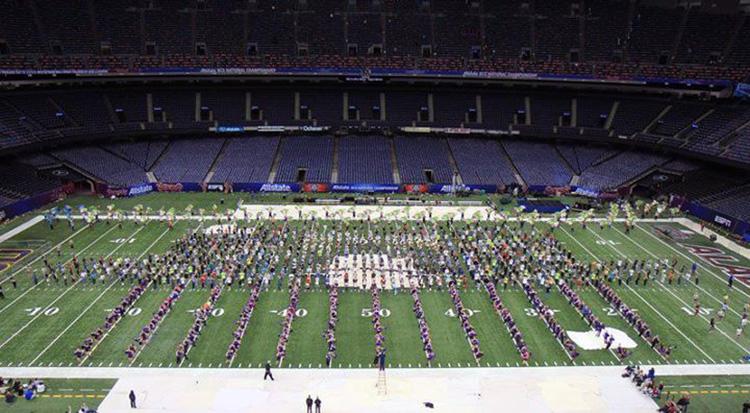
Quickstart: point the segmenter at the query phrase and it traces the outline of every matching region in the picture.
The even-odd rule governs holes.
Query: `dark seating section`
[[[453,173],[449,159],[450,155],[448,146],[445,140],[423,137],[400,137],[395,137],[395,144],[398,167],[402,183],[420,184],[425,183],[452,183]]]
[[[543,143],[537,143],[521,141],[505,141],[503,144],[508,154],[524,180],[529,185],[545,185],[564,186],[570,184],[573,173],[567,168],[557,152],[554,145]]]
[[[20,1],[10,0],[2,2],[0,38],[5,40],[6,56],[0,56],[0,67],[18,69],[112,69],[120,71],[172,67],[295,67],[314,66],[375,67],[532,72],[538,71],[557,74],[583,74],[600,77],[637,77],[647,75],[668,78],[697,78],[741,80],[748,76],[750,25],[736,7],[711,8],[700,6],[657,7],[620,0],[601,0],[583,4],[553,0],[519,1],[405,1],[351,2],[346,0],[290,1],[259,1],[215,0],[196,2],[165,0],[121,2],[111,0],[91,1],[75,0],[65,9],[50,7],[39,0]]]
[[[60,186],[60,183],[42,177],[37,174],[36,169],[33,167],[19,163],[4,163],[0,168],[0,207],[7,205],[26,198],[52,190]]]

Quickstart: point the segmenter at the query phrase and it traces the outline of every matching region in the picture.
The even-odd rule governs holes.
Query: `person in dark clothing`
[[[321,413],[321,405],[322,403],[320,399],[316,395],[316,399],[314,400],[315,408],[315,413]]]
[[[5,299],[5,297],[2,286],[0,286],[0,299]]]
[[[130,405],[133,409],[137,408],[136,403],[136,396],[133,390],[131,390],[129,394]]]
[[[270,362],[268,362],[265,364],[265,368],[264,381],[268,378],[270,378],[273,382],[274,380],[274,378],[271,372],[271,367]]]
[[[307,413],[312,413],[313,400],[309,394],[308,397],[306,400]]]

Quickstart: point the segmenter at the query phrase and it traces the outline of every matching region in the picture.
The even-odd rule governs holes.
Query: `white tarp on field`
[[[624,332],[618,329],[609,327],[603,330],[601,334],[597,335],[595,330],[585,331],[586,332],[567,331],[569,337],[576,345],[584,350],[600,350],[606,347],[603,338],[605,332],[607,332],[614,337],[614,341],[610,348],[614,350],[619,346],[628,349],[636,348],[637,343],[633,340]]]

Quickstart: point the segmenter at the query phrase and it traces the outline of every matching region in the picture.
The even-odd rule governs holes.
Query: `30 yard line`
[[[30,366],[40,358],[69,330],[112,288],[119,281],[115,276],[115,280],[80,313],[73,321],[69,323],[67,327],[38,354],[29,364]],[[140,260],[157,242],[163,238],[169,230],[168,228],[163,231],[161,235],[148,246],[145,251],[136,258],[136,261]],[[133,236],[146,226],[138,228],[140,229],[130,237]],[[82,361],[79,365],[83,363]]]
[[[22,332],[44,313],[45,310],[49,308],[63,297],[77,285],[81,282],[80,278],[74,283],[72,283],[70,287],[64,291],[56,298],[46,306],[44,310],[41,311],[22,327],[13,334],[6,340],[0,344],[0,350],[8,343]],[[108,258],[112,255],[123,246],[126,245],[129,240],[145,227],[139,227],[136,231],[127,238],[126,241],[120,244],[107,254],[105,258]]]
[[[690,343],[700,352],[709,359],[713,364],[716,361],[711,357],[703,350],[691,339],[687,336],[670,321],[646,300],[636,291],[629,286],[627,287],[636,294],[640,299],[642,301],[670,326],[678,333]],[[602,262],[601,261],[598,256],[589,249],[576,238],[569,233],[569,232],[562,227],[561,228],[564,232],[579,245],[592,257],[598,262]]]
[[[111,327],[102,337],[80,362],[79,365],[80,366],[92,355],[97,348],[114,329],[124,317],[120,317]],[[161,234],[159,238],[152,243],[143,254],[142,254],[137,258],[139,259],[149,251],[169,230],[168,229],[163,233]],[[194,233],[200,228],[202,227],[203,223],[201,222],[195,230]],[[145,288],[147,289],[153,283],[153,279]],[[131,304],[131,309],[140,298]]]
[[[8,304],[2,308],[0,308],[0,314],[17,302],[19,300],[36,288],[38,286],[42,284],[42,282],[33,285],[27,289],[20,295],[13,300]],[[106,231],[85,247],[76,254],[81,254],[98,243],[98,242],[116,228],[116,226],[112,226],[111,228]],[[63,266],[73,260],[75,255],[63,262]]]
[[[147,346],[153,339],[160,326],[161,326],[164,320],[163,318],[161,323],[160,321],[155,329],[151,332],[151,336],[144,345],[140,347],[129,364],[129,367],[132,367],[140,355]],[[204,223],[202,220],[199,225],[194,229],[193,234],[200,230]],[[184,294],[184,291],[181,293]],[[166,314],[164,317],[166,318]]]

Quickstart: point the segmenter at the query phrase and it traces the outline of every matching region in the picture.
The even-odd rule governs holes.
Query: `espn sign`
[[[727,228],[731,228],[732,224],[732,220],[729,219],[718,215],[717,214],[714,218],[714,222]]]

